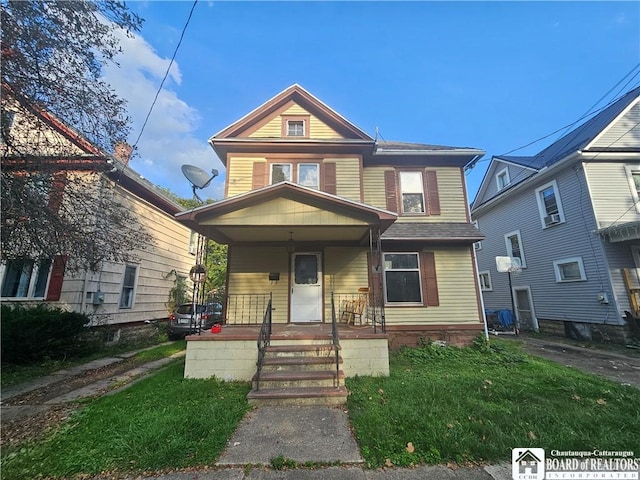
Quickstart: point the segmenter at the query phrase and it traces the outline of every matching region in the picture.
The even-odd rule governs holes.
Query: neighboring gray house
[[[637,334],[640,253],[640,87],[625,94],[593,117],[534,156],[493,156],[472,207],[472,219],[487,238],[476,245],[479,278],[486,309],[511,309],[508,274],[497,272],[495,256],[508,256],[521,258],[523,269],[511,278],[516,312],[522,328],[585,338],[596,337],[620,341],[630,333]],[[625,320],[625,312],[630,312],[636,319]]]

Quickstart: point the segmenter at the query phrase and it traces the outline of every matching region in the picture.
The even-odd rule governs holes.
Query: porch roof
[[[466,243],[472,243],[485,239],[484,235],[472,224],[466,223],[459,223],[431,222],[427,223],[403,222],[396,222],[382,234],[381,239],[385,241],[440,241]]]
[[[603,228],[597,231],[600,235],[609,239],[609,242],[613,243],[640,239],[640,221],[632,221]]]
[[[176,218],[190,228],[218,242],[227,244],[242,243],[323,242],[367,242],[369,229],[372,225],[384,231],[398,218],[395,213],[307,187],[287,182],[282,182],[251,191],[211,204],[177,214]]]

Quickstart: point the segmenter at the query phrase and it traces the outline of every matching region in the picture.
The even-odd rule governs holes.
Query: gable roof
[[[371,137],[362,130],[297,84],[293,84],[235,122],[212,136],[209,140],[210,144],[216,139],[226,139],[235,137],[267,117],[271,116],[279,109],[291,102],[296,103],[329,125],[348,139],[374,141]]]
[[[604,131],[633,105],[639,101],[640,93],[640,87],[637,87],[610,104],[590,119],[566,134],[533,156],[512,156],[504,155],[492,157],[492,161],[486,171],[477,195],[473,203],[473,209],[513,189],[513,187],[529,179],[528,175],[490,198],[485,199],[482,204],[476,205],[476,203],[486,191],[487,174],[496,160],[515,164],[521,167],[533,170],[537,172],[545,168],[549,168],[555,165],[572,154],[581,151],[591,151],[586,148]],[[598,152],[619,151],[614,147],[609,146],[609,148],[598,148],[592,150]],[[638,127],[637,123],[634,128]]]

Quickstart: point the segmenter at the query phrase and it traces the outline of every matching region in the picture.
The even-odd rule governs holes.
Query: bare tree
[[[120,28],[129,33],[137,31],[143,22],[120,1],[1,1],[2,29],[1,60],[2,97],[1,140],[2,259],[19,258],[44,259],[63,254],[68,256],[67,268],[97,270],[103,261],[125,262],[132,259],[136,249],[144,248],[150,237],[139,227],[134,209],[120,183],[122,172],[130,153],[120,162],[110,155],[115,145],[125,141],[130,128],[125,103],[101,77],[102,66],[114,60],[120,49],[114,30]]]

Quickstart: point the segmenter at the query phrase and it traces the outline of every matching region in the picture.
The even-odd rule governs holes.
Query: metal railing
[[[271,293],[267,294],[231,294],[227,296],[226,308],[225,312],[226,324],[231,325],[259,325],[263,319],[262,317],[268,302],[270,305],[271,299]]]
[[[265,310],[262,323],[257,341],[258,353],[256,380],[256,390],[259,390],[260,378],[266,352],[266,348],[269,347],[272,330],[272,295],[269,293],[269,300]]]
[[[335,386],[338,387],[340,386],[340,382],[339,369],[340,369],[339,358],[340,346],[335,307],[334,294],[332,291],[331,295],[332,329],[332,339],[334,348],[335,356],[336,369]]]
[[[383,306],[375,304],[381,299],[375,299],[373,295],[368,288],[361,288],[358,293],[334,293],[337,312],[337,319],[339,323],[345,323],[348,325],[371,325],[376,333],[379,330],[385,332],[384,311]]]

